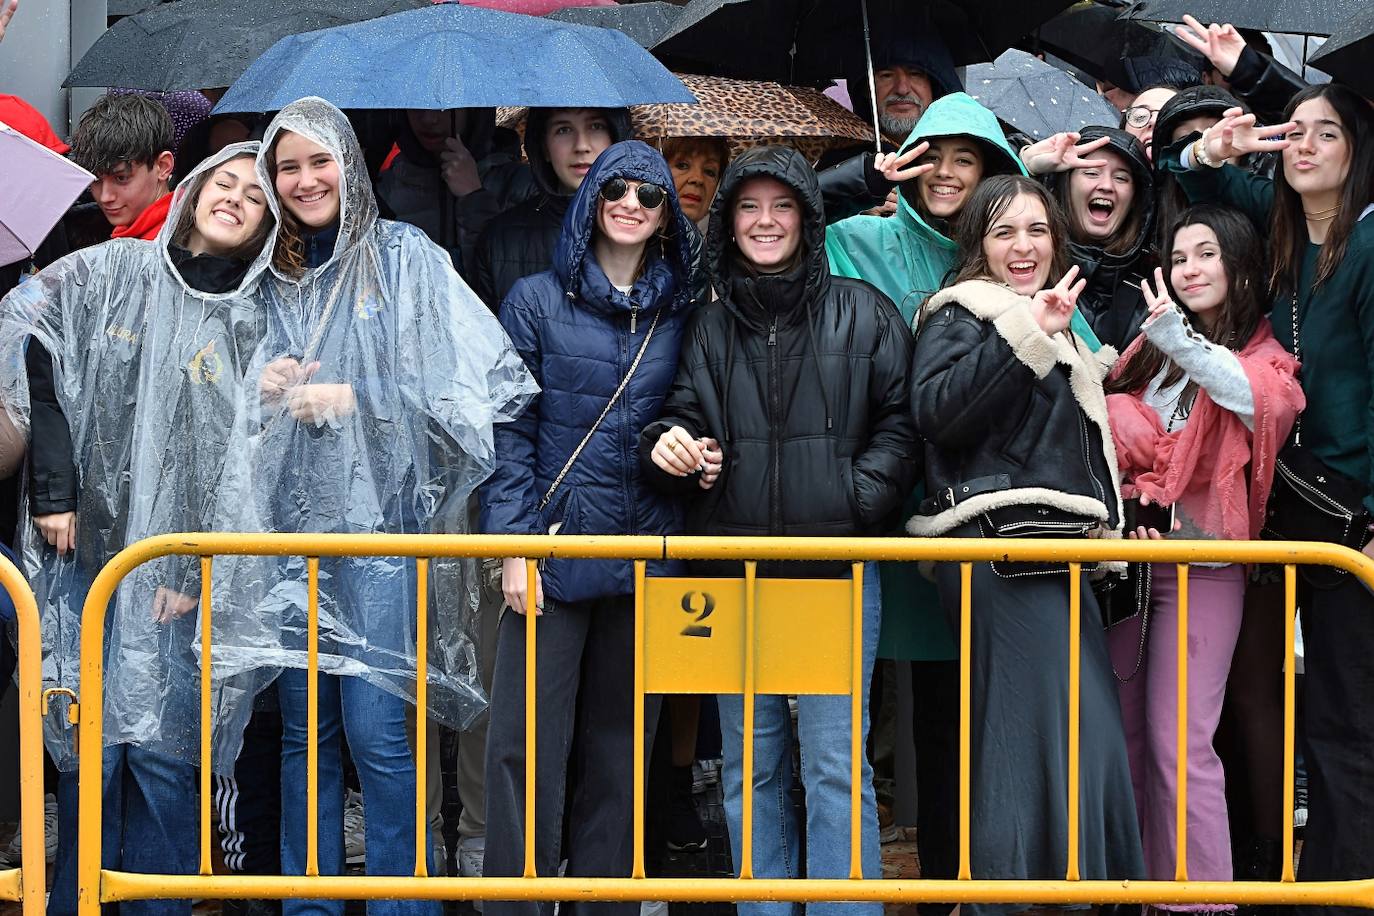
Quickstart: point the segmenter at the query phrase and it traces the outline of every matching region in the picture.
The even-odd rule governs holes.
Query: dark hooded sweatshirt
[[[645,471],[658,485],[687,496],[689,533],[712,535],[856,536],[884,531],[920,472],[914,425],[907,408],[911,336],[895,305],[867,282],[831,276],[824,250],[824,217],[817,177],[799,153],[783,147],[759,147],[740,156],[728,167],[713,207],[707,245],[707,264],[720,299],[697,310],[688,325],[678,372],[659,419],[644,429],[639,446]],[[774,178],[795,191],[803,207],[803,240],[792,268],[777,275],[759,275],[739,260],[729,224],[732,203],[742,183],[758,175]],[[649,456],[660,435],[673,426],[720,441],[724,454],[723,473],[711,491],[700,490],[696,475],[682,479],[660,471]],[[827,575],[842,571],[834,564],[768,564],[764,574]]]
[[[550,162],[545,141],[547,122],[553,109],[531,108],[527,119],[525,137],[525,149],[531,173],[538,190],[532,197],[491,219],[476,244],[471,269],[465,268],[465,277],[475,293],[495,312],[518,279],[549,270],[571,196],[563,190]],[[628,109],[603,109],[609,123],[613,143],[629,139],[631,131]]]

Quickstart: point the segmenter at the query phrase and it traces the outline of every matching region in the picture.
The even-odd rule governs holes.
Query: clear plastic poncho
[[[494,466],[493,424],[515,418],[538,388],[494,316],[457,275],[447,254],[413,226],[380,219],[361,151],[345,115],[322,99],[306,98],[285,107],[267,129],[258,171],[264,186],[273,186],[265,154],[284,130],[303,135],[327,149],[339,165],[341,207],[337,240],[330,259],[296,279],[275,270],[260,288],[267,316],[267,332],[248,372],[241,418],[248,446],[236,455],[235,485],[243,495],[226,508],[238,510],[219,527],[246,531],[410,534],[466,531],[468,497]],[[414,703],[416,659],[416,565],[414,559],[393,557],[323,558],[319,575],[319,670],[361,678]],[[304,557],[226,559],[225,595],[234,610],[216,616],[213,669],[216,677],[307,666],[307,566]],[[479,569],[476,560],[432,562],[428,628],[429,708],[431,716],[451,727],[464,728],[485,709],[474,649]],[[353,404],[310,419],[297,419],[286,396],[261,383],[267,366],[288,357],[302,367],[314,367],[308,385],[348,385]]]
[[[189,286],[173,264],[169,246],[176,227],[194,216],[192,193],[224,160],[257,153],[257,143],[235,144],[201,164],[180,186],[157,241],[115,240],[72,253],[13,290],[0,303],[0,397],[14,423],[28,435],[30,406],[24,351],[31,340],[40,341],[53,358],[57,399],[69,426],[79,482],[76,549],[61,558],[31,522],[27,497],[22,500],[19,549],[41,610],[44,688],[65,687],[78,693],[82,607],[94,576],[122,548],[144,537],[171,532],[207,530],[216,515],[244,372],[266,326],[261,303],[251,297],[268,264],[275,237],[275,216],[264,248],[234,291],[208,295]],[[135,568],[121,583],[106,614],[104,743],[131,743],[192,764],[199,760],[198,609],[163,624],[153,619],[154,598],[160,586],[198,599],[201,587],[197,558],[170,557]],[[76,768],[75,728],[67,723],[67,701],[59,697],[44,722],[47,747],[60,770]],[[232,705],[241,685],[218,683],[216,705]]]

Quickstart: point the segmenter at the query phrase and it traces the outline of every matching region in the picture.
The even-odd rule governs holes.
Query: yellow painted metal
[[[962,882],[971,880],[971,633],[972,626],[971,591],[972,563],[963,561],[960,565],[961,597],[960,632],[960,713],[959,798],[959,858],[958,877]]]
[[[1284,566],[1285,580],[1284,625],[1285,629],[1284,698],[1284,753],[1283,812],[1293,812],[1294,806],[1296,657],[1295,648],[1295,636],[1297,605],[1297,568],[1291,563]],[[1292,817],[1286,815],[1283,820],[1281,881],[1295,882],[1294,859],[1294,826]]]
[[[525,624],[526,642],[525,675],[525,773],[524,858],[523,877],[529,879],[537,877],[535,851],[536,790],[536,749],[537,633],[537,619],[542,610],[538,597],[539,577],[537,561],[527,553],[525,566],[526,578]]]
[[[428,874],[429,829],[427,808],[428,680],[428,585],[429,563],[428,558],[416,558],[417,620],[416,631],[417,666],[416,675],[416,725],[415,758],[416,777],[415,818],[415,876],[423,878]]]
[[[864,564],[856,561],[851,567],[851,614],[848,644],[850,649],[850,681],[848,688],[851,705],[851,749],[850,793],[851,815],[849,876],[853,881],[862,879],[861,806],[861,754],[865,753],[862,744],[862,702],[864,694],[863,673],[863,608]]]
[[[647,651],[645,642],[646,612],[645,604],[646,582],[646,561],[638,560],[634,562],[635,596],[634,651],[634,698],[632,739],[633,743],[633,787],[632,878],[645,878],[644,824],[645,808],[644,738],[645,734],[645,655]]]
[[[762,692],[758,651],[765,633],[764,582],[756,579],[756,560],[939,560],[961,563],[960,864],[958,880],[884,881],[752,878],[752,778],[744,781],[741,879],[535,878],[533,857],[534,779],[535,615],[527,618],[526,877],[462,879],[401,877],[136,875],[100,869],[100,766],[83,767],[80,782],[79,914],[97,916],[101,901],[189,897],[240,898],[602,900],[733,901],[857,901],[1058,904],[1138,903],[1374,906],[1374,879],[1294,883],[1289,859],[1281,882],[1043,881],[970,880],[971,563],[998,560],[1080,563],[1114,560],[1185,564],[1193,562],[1273,563],[1287,566],[1288,665],[1286,693],[1286,772],[1292,773],[1292,621],[1294,586],[1292,563],[1322,565],[1350,572],[1374,590],[1374,560],[1331,544],[1275,542],[808,538],[804,539],[401,535],[261,535],[201,534],[162,536],[131,545],[101,570],[89,592],[83,619],[79,748],[83,760],[100,760],[104,615],[112,593],[124,576],[143,562],[170,554],[307,556],[311,575],[311,644],[315,642],[318,560],[320,556],[526,557],[530,602],[535,600],[536,561],[542,557],[650,559],[732,559],[744,562],[743,639],[737,658],[744,672],[745,734],[752,737],[755,693]],[[656,663],[646,631],[641,687],[648,687]],[[655,619],[653,605],[640,600],[636,608],[646,625]],[[310,833],[316,820],[315,777],[309,784]],[[753,742],[745,739],[744,773],[753,772]],[[856,577],[850,606],[861,611],[861,581]],[[1180,684],[1180,724],[1186,718],[1186,684]],[[312,691],[318,658],[309,653]],[[861,618],[855,615],[849,634],[861,634]],[[851,681],[860,666],[852,658],[846,673]],[[641,571],[645,596],[655,586]],[[1186,811],[1186,797],[1180,791],[1180,812]],[[11,879],[0,877],[0,896]],[[1291,829],[1284,834],[1291,855]]]
[[[1080,879],[1079,851],[1080,843],[1080,768],[1079,764],[1081,695],[1081,564],[1072,563],[1068,565],[1070,630],[1069,658],[1068,737],[1068,841],[1066,879],[1072,881]]]
[[[1188,564],[1181,563],[1176,566],[1178,575],[1177,640],[1176,653],[1177,657],[1176,762],[1176,858],[1175,881],[1187,881],[1187,711],[1188,679],[1188,623],[1189,609]]]
[[[307,560],[308,582],[307,686],[307,840],[305,874],[309,876],[319,876],[318,851],[318,721],[319,699],[318,647],[318,596],[319,556],[309,556]]]
[[[204,555],[200,560],[201,586],[200,606],[201,654],[200,756],[202,763],[200,770],[200,822],[199,835],[200,843],[199,874],[205,877],[213,873],[211,854],[211,821],[210,810],[212,795],[211,789],[212,723],[211,718],[212,696],[212,577],[213,557]]]
[[[679,693],[734,694],[745,691],[745,670],[749,656],[744,654],[747,584],[744,578],[691,578],[647,577],[644,588],[645,692],[652,694]],[[852,581],[843,579],[757,579],[755,583],[755,693],[767,695],[816,694],[850,695],[852,691]]]
[[[20,816],[22,848],[20,868],[0,870],[0,900],[21,901],[23,916],[42,916],[45,910],[46,880],[42,731],[41,719],[46,707],[46,698],[42,689],[40,623],[35,598],[22,574],[12,563],[0,556],[0,585],[9,595],[17,611],[18,634],[18,685]]]

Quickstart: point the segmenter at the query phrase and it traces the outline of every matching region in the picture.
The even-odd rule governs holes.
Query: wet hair
[[[1228,287],[1226,297],[1210,330],[1185,307],[1183,311],[1193,329],[1213,343],[1235,350],[1241,350],[1253,336],[1264,317],[1266,294],[1264,246],[1250,219],[1230,207],[1202,203],[1187,209],[1168,227],[1161,250],[1166,288],[1175,302],[1179,301],[1172,282],[1172,254],[1175,238],[1182,229],[1199,225],[1209,227],[1216,236]],[[1146,339],[1129,361],[1110,377],[1104,387],[1108,393],[1133,393],[1141,391],[1167,366],[1163,387],[1174,385],[1185,376],[1184,370],[1173,362],[1152,342]],[[1197,387],[1190,382],[1189,389]]]
[[[292,279],[298,279],[307,272],[304,232],[301,222],[282,204],[277,240],[272,259],[272,266],[279,272]],[[283,136],[290,131],[282,130],[277,133],[268,149],[265,157],[268,174],[275,183],[278,166],[276,150]]]
[[[1040,182],[1021,175],[994,175],[981,181],[962,210],[955,234],[958,256],[956,274],[950,285],[973,279],[994,279],[984,248],[984,241],[992,225],[1003,216],[1018,197],[1027,196],[1040,201],[1047,213],[1054,253],[1049,276],[1056,280],[1064,275],[1071,265],[1068,243],[1068,225],[1062,209]]]
[[[708,158],[714,158],[719,164],[721,177],[730,160],[730,149],[726,139],[717,137],[672,137],[661,141],[661,152],[670,167],[674,158],[681,156],[703,155]]]
[[[1352,90],[1338,84],[1331,83],[1311,86],[1296,94],[1284,110],[1281,121],[1291,120],[1300,105],[1314,99],[1325,99],[1340,120],[1350,149],[1350,159],[1337,213],[1329,228],[1319,253],[1312,287],[1314,291],[1334,275],[1344,257],[1357,220],[1374,197],[1374,117],[1366,100]],[[1280,167],[1274,175],[1274,199],[1271,215],[1272,260],[1269,282],[1273,294],[1297,291],[1304,252],[1309,240],[1301,197],[1288,183],[1284,168]]]
[[[186,191],[185,204],[181,208],[178,219],[171,236],[172,243],[187,249],[194,226],[200,194],[221,168],[231,162],[247,159],[251,161],[255,159],[254,154],[245,152],[227,159],[202,173],[196,180],[195,185]],[[271,211],[267,210],[255,231],[235,249],[227,253],[227,257],[250,261],[260,252],[272,228],[273,218]]]
[[[1095,155],[1110,153],[1119,158],[1130,175],[1133,191],[1133,195],[1127,216],[1107,239],[1101,240],[1089,236],[1086,232],[1078,209],[1072,205],[1071,190],[1074,172],[1070,172],[1056,185],[1057,197],[1064,211],[1072,239],[1081,245],[1099,247],[1108,254],[1126,254],[1134,248],[1141,234],[1143,224],[1146,218],[1146,190],[1140,176],[1132,166],[1131,159],[1119,149],[1108,146],[1098,151]]]
[[[101,98],[82,115],[73,138],[71,159],[96,176],[109,174],[125,163],[154,166],[158,157],[175,149],[175,130],[169,115],[160,103],[141,95],[106,95]]]

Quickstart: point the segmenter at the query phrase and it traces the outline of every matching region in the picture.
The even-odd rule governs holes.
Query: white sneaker
[[[51,864],[55,859],[58,842],[58,824],[57,801],[52,793],[45,795],[44,804],[44,824],[45,854],[47,863]],[[15,867],[19,867],[22,859],[22,833],[17,831],[9,844],[0,854],[0,862]]]
[[[484,835],[460,838],[457,848],[457,859],[458,873],[460,877],[482,877],[485,839]],[[482,912],[483,901],[475,900],[470,902],[477,912]]]
[[[365,826],[363,797],[361,793],[349,789],[346,794],[344,809],[344,840],[345,860],[348,865],[357,865],[365,862]]]

